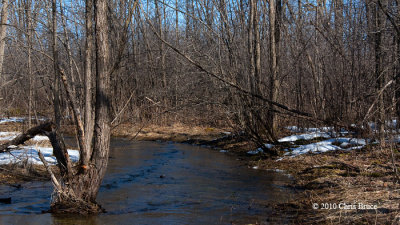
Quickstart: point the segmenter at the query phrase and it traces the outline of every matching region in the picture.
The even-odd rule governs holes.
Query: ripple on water
[[[0,224],[26,223],[35,224],[115,224],[116,220],[120,224],[197,224],[230,223],[266,222],[271,210],[263,203],[274,201],[284,201],[288,198],[290,190],[285,188],[284,184],[290,182],[290,178],[275,172],[262,172],[242,167],[239,162],[229,156],[207,149],[187,145],[168,143],[140,142],[133,142],[121,139],[113,139],[108,171],[102,184],[97,201],[107,210],[106,214],[90,217],[55,217],[41,212],[48,209],[52,190],[51,184],[47,182],[23,184],[23,188],[17,189],[6,186],[0,186],[0,195],[11,196],[13,200],[12,205],[0,205]],[[23,214],[30,214],[32,219],[27,219]]]

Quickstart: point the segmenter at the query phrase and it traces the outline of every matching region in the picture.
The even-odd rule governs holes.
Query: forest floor
[[[277,158],[269,158],[262,152],[255,154],[249,154],[249,151],[254,150],[257,146],[237,136],[231,135],[228,129],[221,129],[197,126],[185,126],[181,124],[177,124],[169,126],[155,126],[137,127],[129,125],[120,125],[117,129],[113,129],[113,136],[130,138],[131,139],[153,141],[158,140],[192,144],[207,146],[224,152],[246,162],[249,167],[260,170],[272,170],[293,176],[293,183],[288,185],[297,192],[291,200],[283,203],[265,205],[274,208],[275,217],[285,215],[295,224],[394,224],[400,223],[400,179],[396,169],[400,167],[399,161],[400,157],[399,146],[395,145],[381,149],[371,144],[366,145],[362,148],[351,150],[339,150],[329,151],[317,154],[302,154],[294,156],[286,156],[282,146],[274,146],[283,154]],[[0,170],[0,183],[12,185],[17,185],[22,182],[34,179],[41,180],[49,178],[42,167],[36,165],[21,167],[10,165],[1,165]],[[21,131],[25,128],[15,123],[9,124],[0,124],[0,131]],[[303,140],[304,144],[315,143],[318,139]],[[72,133],[73,127],[63,127],[67,132]]]

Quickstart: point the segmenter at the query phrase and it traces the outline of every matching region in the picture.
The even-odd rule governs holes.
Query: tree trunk
[[[255,88],[256,94],[261,94],[261,49],[259,27],[259,22],[258,7],[257,0],[255,0],[253,4],[253,24],[254,32],[253,30],[254,40],[254,61],[255,69],[254,74],[255,84],[256,82]]]
[[[92,84],[93,82],[92,73],[92,69],[93,37],[93,0],[86,0],[86,10],[85,15],[86,25],[85,30],[86,28],[86,41],[84,73],[85,73],[85,116],[84,120],[85,126],[85,144],[86,154],[82,156],[82,161],[84,165],[88,165],[89,160],[92,152],[92,146],[94,127],[94,117]]]
[[[59,75],[60,73],[59,69],[57,41],[57,17],[56,19],[57,11],[57,2],[56,0],[52,0],[52,39],[53,61],[54,77],[53,84],[53,98],[54,104],[53,102],[54,110],[54,119],[56,127],[56,130],[59,129],[61,122],[60,101],[60,95],[59,91],[60,81]]]
[[[31,19],[32,2],[30,1],[26,1],[25,3],[27,32],[28,52],[28,69],[29,85],[28,106],[28,127],[32,127],[32,115],[33,95],[33,88],[32,59],[32,38],[33,34],[32,29],[32,17]]]
[[[95,113],[94,124],[95,122],[93,145],[91,151],[90,158],[85,159],[89,161],[87,165],[81,162],[79,167],[74,171],[70,171],[68,175],[62,177],[63,181],[61,191],[54,192],[51,208],[52,212],[67,212],[84,214],[95,213],[102,211],[101,207],[95,201],[101,183],[106,171],[108,160],[110,140],[110,85],[109,62],[110,58],[109,37],[109,29],[107,13],[107,0],[95,0],[94,5],[95,34],[96,54],[96,96]],[[87,149],[83,153],[84,157],[88,151]],[[58,146],[53,145],[53,149]]]
[[[2,3],[1,16],[0,35],[0,79],[4,78],[3,77],[3,67],[5,48],[6,40],[5,40],[7,28],[7,25],[6,25],[8,18],[8,10],[9,0],[3,0]]]
[[[375,66],[376,88],[378,96],[379,94],[378,100],[378,123],[377,123],[379,131],[379,135],[380,143],[382,147],[385,145],[385,111],[384,98],[384,94],[380,94],[379,93],[383,86],[385,82],[385,77],[384,73],[382,69],[382,48],[381,44],[382,40],[382,12],[381,14],[377,3],[373,3],[373,7],[372,9],[374,21],[373,23],[374,31],[374,38],[375,60]]]
[[[268,2],[270,7],[269,11],[270,21],[270,97],[271,101],[276,102],[278,101],[279,83],[279,76],[278,78],[279,70],[279,56],[280,28],[281,0],[272,0]],[[270,109],[268,115],[268,126],[270,127],[272,135],[277,129],[277,119],[274,110],[274,106],[270,104]]]
[[[254,80],[255,75],[255,71],[254,50],[254,46],[253,48],[254,43],[253,39],[254,39],[253,33],[254,29],[253,30],[254,22],[253,18],[254,16],[254,8],[255,0],[250,0],[249,13],[248,27],[247,38],[248,44],[249,64],[249,69],[248,84],[249,82],[251,92],[256,93],[255,82],[255,78]]]

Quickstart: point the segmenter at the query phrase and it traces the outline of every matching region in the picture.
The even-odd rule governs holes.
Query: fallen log
[[[0,153],[7,152],[11,151],[13,149],[8,147],[22,144],[37,135],[41,134],[46,135],[46,132],[48,132],[52,131],[52,122],[46,122],[48,123],[41,124],[35,127],[31,128],[25,132],[19,135],[15,138],[12,140],[0,145]]]
[[[54,122],[48,122],[31,128],[25,132],[19,135],[12,140],[0,145],[0,153],[8,152],[12,150],[10,146],[14,146],[22,144],[30,139],[35,137],[37,135],[46,135],[49,139],[52,145],[53,149],[53,153],[57,160],[60,171],[63,176],[65,175],[70,176],[72,169],[71,162],[64,142],[61,136],[58,132],[54,127]]]

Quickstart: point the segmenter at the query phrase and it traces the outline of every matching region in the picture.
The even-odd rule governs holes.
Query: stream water
[[[276,201],[284,201],[289,197],[291,190],[284,187],[291,180],[281,173],[260,171],[244,167],[243,163],[226,154],[195,146],[170,143],[144,142],[135,142],[124,139],[113,139],[112,143],[108,169],[97,199],[100,204],[106,209],[107,213],[95,216],[57,216],[41,212],[49,209],[52,187],[50,182],[36,182],[24,183],[21,188],[6,186],[0,186],[0,196],[12,196],[12,204],[0,204],[0,224],[128,224],[236,224],[265,223],[270,220],[271,209],[267,207],[265,203]],[[285,223],[285,218],[273,218],[280,221]]]

